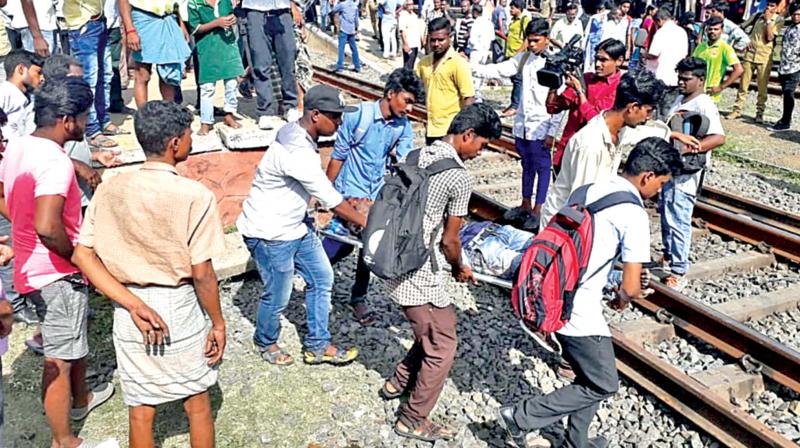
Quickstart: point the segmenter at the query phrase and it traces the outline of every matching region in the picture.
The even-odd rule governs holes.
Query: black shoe
[[[772,126],[771,130],[775,132],[779,132],[786,131],[790,129],[790,124],[786,123],[778,122]]]
[[[514,406],[506,406],[500,408],[498,411],[498,416],[497,420],[500,425],[506,432],[516,446],[520,448],[524,448],[526,445],[526,434],[516,423],[514,419]]]
[[[604,437],[602,436],[598,436],[590,439],[589,438],[588,445],[591,448],[606,448],[609,444],[608,440]]]
[[[118,107],[110,107],[108,111],[112,113],[116,113],[129,115],[133,115],[136,111],[136,110],[125,106],[122,106]]]
[[[33,311],[30,307],[26,306],[21,309],[13,314],[14,321],[17,322],[23,323],[27,325],[35,325],[39,323],[38,315]]]

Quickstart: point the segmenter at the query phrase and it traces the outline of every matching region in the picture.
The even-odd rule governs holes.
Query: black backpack
[[[709,125],[709,121],[707,117],[699,113],[686,111],[683,115],[677,113],[671,117],[668,124],[671,130],[693,136],[700,140],[707,136]],[[681,155],[683,166],[680,174],[693,174],[705,168],[707,164],[708,157],[708,153],[687,153]]]
[[[418,269],[431,258],[434,265],[434,270],[438,269],[432,254],[434,241],[425,241],[423,227],[430,178],[435,175],[453,169],[464,169],[455,159],[447,158],[435,162],[425,168],[418,167],[421,150],[415,150],[408,154],[405,162],[397,165],[393,174],[388,177],[369,213],[366,227],[362,233],[363,251],[364,262],[375,275],[385,279],[394,279]],[[438,228],[434,230],[432,238],[438,233]]]

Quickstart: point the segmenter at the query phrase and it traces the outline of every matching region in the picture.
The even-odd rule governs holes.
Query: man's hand
[[[678,141],[685,145],[685,149],[681,152],[686,153],[696,153],[702,151],[702,146],[700,141],[696,137],[689,135],[681,133],[676,132],[672,134],[673,138]]]
[[[133,30],[129,31],[126,31],[126,36],[127,48],[132,52],[137,52],[141,51],[141,44],[139,36],[137,30]]]
[[[404,42],[402,49],[403,52],[407,54],[411,52],[411,50],[409,46],[405,43]]]
[[[34,46],[34,50],[37,55],[41,57],[47,57],[50,55],[49,46],[47,42],[41,34],[39,36],[35,36],[33,39]]]
[[[117,156],[122,152],[118,150],[109,150],[107,151],[101,151],[94,153],[94,159],[100,163],[104,166],[108,168],[116,166],[120,164],[121,160]]]
[[[235,15],[231,14],[231,15],[220,17],[216,19],[216,23],[217,27],[225,29],[229,29],[236,25],[236,19]]]
[[[94,191],[102,181],[100,175],[94,169],[82,162],[77,161],[73,161],[73,163],[77,176],[84,180]]]
[[[581,92],[583,88],[580,80],[572,74],[568,73],[565,77],[564,83],[569,87],[573,88],[577,92]]]
[[[469,282],[476,284],[478,283],[473,274],[471,268],[465,265],[462,265],[461,269],[453,272],[453,276],[456,281],[464,283]]]
[[[222,359],[226,343],[225,325],[223,324],[219,326],[212,326],[207,336],[205,351],[205,356],[209,358],[208,365],[211,366],[218,364]]]
[[[9,236],[0,236],[0,265],[4,266],[8,264],[14,257],[14,253],[13,249],[9,246],[5,244],[9,240]]]
[[[710,95],[715,95],[721,93],[723,89],[722,88],[721,86],[715,86],[707,89],[707,93]]]
[[[169,330],[166,324],[158,313],[143,303],[130,311],[130,315],[134,323],[141,333],[145,345],[164,345],[169,337]]]
[[[549,150],[550,149],[553,147],[554,143],[554,137],[549,135],[545,138],[544,143],[544,148]]]

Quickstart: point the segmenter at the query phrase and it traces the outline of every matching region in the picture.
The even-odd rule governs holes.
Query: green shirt
[[[220,80],[232,79],[242,75],[244,70],[239,52],[236,34],[233,29],[225,29],[217,27],[201,36],[195,36],[199,62],[199,84],[213,83]],[[200,25],[212,22],[218,18],[230,15],[233,11],[231,0],[217,0],[216,7],[208,4],[205,0],[189,0],[188,5],[189,24],[193,34]]]
[[[508,31],[506,34],[507,38],[506,42],[505,55],[508,58],[512,57],[517,54],[522,47],[526,38],[525,33],[526,28],[531,19],[522,13],[518,18],[513,18],[508,26]]]
[[[702,42],[694,51],[692,55],[705,61],[707,66],[705,89],[720,86],[727,70],[728,66],[735,65],[740,63],[739,59],[732,47],[720,39],[709,47],[708,42]],[[715,102],[719,102],[721,94],[710,95]]]

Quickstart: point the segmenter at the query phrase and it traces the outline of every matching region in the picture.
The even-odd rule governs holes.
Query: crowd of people
[[[86,381],[90,285],[114,302],[113,340],[123,400],[128,407],[131,447],[152,447],[156,405],[182,399],[194,447],[213,446],[215,437],[208,390],[215,383],[225,348],[225,322],[211,260],[225,250],[215,196],[200,183],[180,177],[174,166],[188,157],[192,142],[192,113],[183,105],[180,86],[188,61],[193,60],[202,135],[211,132],[217,114],[235,129],[238,96],[256,95],[259,127],[269,129],[279,114],[287,118],[260,163],[236,225],[263,281],[253,340],[261,360],[282,367],[294,364],[294,355],[280,345],[280,314],[290,305],[295,271],[304,278],[307,323],[301,360],[307,364],[345,365],[359,357],[358,348],[334,344],[328,327],[335,265],[355,250],[353,246],[331,236],[320,238],[307,212],[310,199],[336,215],[328,229],[351,235],[366,227],[370,205],[380,200],[386,173],[399,162],[431,170],[419,234],[432,250],[428,263],[384,283],[409,322],[415,343],[379,391],[386,401],[405,396],[393,428],[398,435],[428,441],[453,438],[453,430],[429,420],[453,364],[458,342],[456,313],[447,280],[476,281],[461,244],[473,182],[464,164],[502,134],[501,116],[513,117],[513,134],[522,165],[521,203],[504,217],[533,232],[546,227],[580,190],[586,203],[623,191],[637,200],[597,212],[588,270],[595,273],[577,291],[571,321],[556,334],[565,358],[559,371],[573,382],[557,391],[501,407],[498,420],[516,443],[524,443],[524,432],[549,427],[569,415],[568,427],[556,426],[554,446],[606,446],[603,437],[589,438],[588,427],[600,403],[618,388],[609,329],[603,314],[603,298],[615,258],[624,265],[610,305],[620,310],[646,289],[642,265],[650,261],[650,225],[642,203],[659,193],[665,284],[680,291],[689,268],[692,210],[713,150],[726,142],[718,105],[721,92],[741,80],[731,119],[740,115],[754,70],[759,90],[756,121],[762,120],[776,37],[782,32],[779,72],[784,91],[784,114],[773,130],[789,129],[800,70],[800,6],[792,3],[783,19],[774,0],[753,18],[749,34],[725,17],[727,4],[712,3],[699,30],[668,4],[631,11],[631,1],[602,5],[591,15],[580,4],[565,4],[566,15],[553,24],[554,1],[531,7],[518,0],[462,2],[462,18],[455,19],[446,2],[366,1],[374,32],[383,44],[382,55],[391,60],[403,51],[403,64],[386,78],[383,98],[350,106],[333,87],[304,85],[296,66],[308,8],[286,0],[191,0],[184,6],[162,0],[64,1],[61,11],[48,1],[23,0],[0,33],[5,80],[0,86],[0,124],[4,149],[0,166],[0,232],[8,243],[1,245],[0,354],[6,351],[13,320],[40,327],[25,345],[43,356],[42,401],[55,448],[113,446],[76,437],[70,425],[110,399],[115,389],[109,382],[90,390]],[[344,46],[350,45],[355,71],[361,70],[357,44],[362,6],[354,0],[322,2],[318,19],[323,30],[334,20],[339,37],[338,69],[344,69]],[[134,115],[134,133],[148,160],[139,169],[102,181],[92,162],[110,167],[118,163],[114,137],[125,132],[109,120],[113,111]],[[349,303],[354,319],[365,327],[377,320],[370,306],[370,264],[360,249]],[[560,86],[542,84],[538,75],[552,55],[569,45],[583,49],[585,57],[568,68]],[[480,99],[483,80],[508,79],[512,87],[508,107],[496,112]],[[415,150],[409,117],[413,105],[425,103],[428,113],[423,147]],[[318,140],[335,136],[334,150],[325,172],[319,167]],[[125,108],[120,89],[128,83],[128,62],[132,63],[136,111]],[[156,66],[161,100],[148,100],[147,86]],[[213,108],[217,81],[224,82],[224,109]]]

